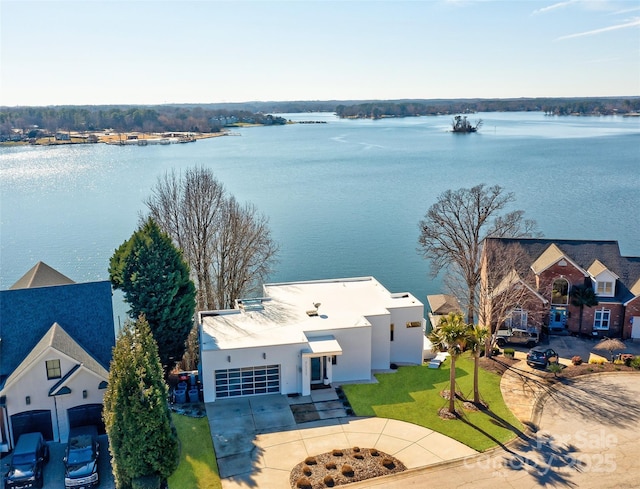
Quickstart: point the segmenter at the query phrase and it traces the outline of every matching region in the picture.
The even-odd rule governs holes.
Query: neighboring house
[[[617,241],[488,238],[484,241],[481,277],[484,302],[479,309],[485,313],[485,322],[494,326],[532,327],[546,326],[550,333],[571,334],[580,333],[598,337],[640,338],[640,257],[622,257]],[[582,308],[582,328],[580,332],[580,307],[572,305],[571,293],[574,287],[584,285],[592,287],[597,296],[598,306]],[[498,313],[495,302],[486,298],[494,299],[515,287],[522,291],[516,304],[510,304],[506,314]],[[499,282],[488,284],[492,269],[492,263],[503,263],[512,260],[512,265]]]
[[[439,326],[441,318],[448,315],[450,313],[463,314],[463,313],[458,300],[455,296],[446,294],[437,294],[435,295],[428,295],[427,298],[429,309],[428,317],[431,325],[431,329],[437,328]]]
[[[40,430],[47,440],[66,442],[70,427],[94,422],[103,430],[101,415],[103,398],[108,379],[108,369],[115,340],[111,286],[109,281],[82,283],[78,284],[40,261],[9,289],[0,293],[0,446],[3,452],[11,450],[21,433]]]
[[[263,286],[264,297],[237,301],[236,309],[199,312],[201,373],[205,403],[221,398],[273,393],[308,395],[315,386],[329,385],[333,382],[369,381],[374,370],[388,370],[392,363],[421,365],[425,324],[423,304],[409,293],[390,294],[374,277],[268,284]]]

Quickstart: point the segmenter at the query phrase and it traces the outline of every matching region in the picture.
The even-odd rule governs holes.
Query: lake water
[[[428,277],[428,263],[417,254],[418,222],[442,191],[481,184],[498,184],[515,193],[514,209],[524,209],[526,217],[535,219],[546,238],[618,240],[623,254],[640,257],[640,119],[617,117],[551,117],[538,113],[491,113],[470,115],[469,120],[484,119],[480,133],[465,135],[449,133],[451,116],[376,120],[338,120],[333,114],[284,114],[293,121],[320,120],[327,123],[238,129],[239,136],[214,138],[194,143],[147,147],[96,145],[0,148],[0,289],[8,288],[40,259],[77,282],[108,279],[108,261],[116,247],[133,234],[151,188],[165,171],[196,166],[208,167],[240,202],[249,201],[269,217],[273,236],[280,246],[279,262],[270,282],[373,275],[392,292],[409,291],[424,301],[427,294],[442,292],[441,282]]]

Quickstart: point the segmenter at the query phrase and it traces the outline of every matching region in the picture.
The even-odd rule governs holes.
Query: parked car
[[[532,346],[538,343],[539,337],[537,330],[528,330],[516,328],[509,328],[505,329],[499,329],[497,332],[497,345],[502,348],[508,343]]]
[[[21,434],[15,447],[8,472],[5,481],[5,489],[12,489],[38,487],[43,488],[43,473],[44,465],[49,461],[49,448],[44,439],[42,434],[38,432]]]
[[[536,367],[540,367],[545,368],[551,364],[559,364],[559,355],[551,348],[538,346],[533,348],[528,352],[526,361],[529,366]]]
[[[99,445],[97,440],[98,432],[94,425],[71,428],[64,458],[65,470],[65,489],[84,489],[95,487],[99,484],[98,464],[99,450]]]

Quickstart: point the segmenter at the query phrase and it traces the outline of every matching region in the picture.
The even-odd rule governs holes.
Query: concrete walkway
[[[327,420],[302,424],[292,429],[278,432],[256,435],[254,440],[255,454],[251,471],[222,479],[222,489],[232,489],[249,487],[283,489],[290,488],[289,476],[293,467],[311,455],[316,455],[330,451],[335,448],[344,448],[356,446],[378,449],[394,456],[403,462],[409,469],[442,462],[476,454],[474,450],[452,439],[428,429],[400,421],[381,418],[341,418],[334,420]]]
[[[335,416],[334,418],[296,424],[291,409],[301,403],[301,399],[292,399],[279,395],[219,400],[206,406],[223,489],[237,489],[251,487],[269,489],[290,489],[289,477],[291,470],[308,456],[321,454],[336,448],[360,447],[375,448],[398,458],[410,469],[476,455],[476,451],[450,438],[426,428],[409,423],[377,417],[369,418],[347,417],[342,410],[319,410],[320,415]],[[319,407],[338,399],[335,390],[311,392]]]

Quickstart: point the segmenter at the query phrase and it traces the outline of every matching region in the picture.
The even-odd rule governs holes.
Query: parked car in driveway
[[[540,367],[545,368],[552,364],[559,364],[559,355],[551,348],[546,347],[542,346],[538,346],[533,348],[528,352],[526,360],[527,364],[532,367]]]
[[[529,346],[533,346],[539,342],[539,336],[537,330],[529,330],[517,328],[502,328],[497,331],[497,338],[496,342],[499,347],[504,347],[507,343],[514,344],[519,344]]]
[[[98,434],[96,426],[83,426],[70,429],[69,440],[66,449],[65,456],[63,460],[65,465],[65,479],[64,481],[65,489],[86,489],[94,487],[99,484],[98,462],[99,453]]]
[[[5,489],[13,489],[38,487],[43,488],[43,473],[44,465],[49,461],[49,450],[42,434],[38,432],[32,433],[23,433],[19,438],[14,449],[9,469],[5,481]]]

